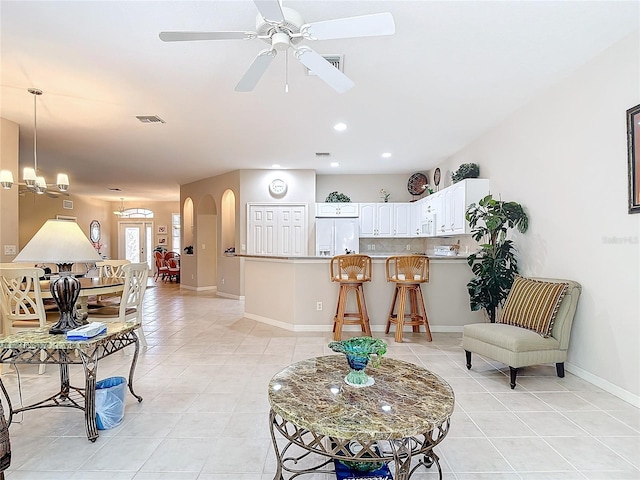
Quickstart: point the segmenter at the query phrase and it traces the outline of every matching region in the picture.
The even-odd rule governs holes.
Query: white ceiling
[[[432,168],[491,128],[530,99],[640,26],[638,1],[282,1],[284,5],[298,10],[307,22],[389,11],[396,21],[395,36],[304,42],[321,54],[344,53],[344,73],[356,83],[354,88],[340,95],[317,78],[306,76],[303,67],[289,54],[289,93],[285,93],[285,55],[280,52],[252,93],[237,93],[233,89],[258,52],[267,46],[260,40],[163,43],[157,36],[161,30],[254,30],[257,10],[252,0],[230,1],[1,1],[1,80],[0,115],[21,125],[21,167],[33,165],[33,96],[26,91],[33,86],[45,92],[38,100],[38,165],[49,180],[58,171],[68,171],[72,185],[70,191],[106,199],[178,200],[180,184],[238,169],[262,169],[278,163],[284,168],[314,169],[320,174],[411,173]],[[167,123],[147,125],[138,122],[135,115],[158,115]],[[348,124],[347,132],[337,133],[331,127],[340,120]],[[316,157],[315,152],[331,152],[330,159]],[[380,157],[386,150],[394,154],[388,161]],[[330,168],[329,161],[340,161],[340,168]],[[109,192],[108,187],[120,187],[123,192]]]

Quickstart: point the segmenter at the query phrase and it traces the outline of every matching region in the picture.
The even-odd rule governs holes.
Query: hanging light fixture
[[[23,181],[27,188],[34,193],[41,194],[45,193],[47,188],[47,184],[43,176],[38,175],[37,156],[37,97],[43,94],[42,90],[31,88],[27,91],[34,96],[34,146],[33,150],[34,156],[34,168],[26,167],[23,171]],[[4,189],[10,189],[14,183],[13,175],[10,170],[2,170],[0,173],[0,186]],[[67,192],[69,185],[68,174],[61,173],[57,175],[56,186],[62,192]]]
[[[124,210],[125,212],[124,203],[124,198],[122,197],[119,199],[121,200],[120,209],[116,211],[112,212],[117,216],[120,217],[125,216]]]

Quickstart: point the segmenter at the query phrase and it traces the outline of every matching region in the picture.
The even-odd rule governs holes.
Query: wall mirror
[[[97,220],[93,220],[90,224],[90,240],[94,243],[98,243],[101,237],[101,228],[100,224]]]
[[[640,104],[627,110],[627,127],[628,149],[628,173],[629,205],[629,213],[640,213],[640,166],[638,165],[640,162]]]

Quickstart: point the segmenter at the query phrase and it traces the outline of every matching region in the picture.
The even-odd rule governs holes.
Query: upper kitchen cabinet
[[[408,237],[412,236],[412,225],[411,204],[407,203],[362,203],[360,206],[360,237],[368,238],[373,237]]]
[[[316,203],[316,217],[358,217],[359,211],[359,204],[355,203]]]
[[[436,235],[441,236],[446,236],[471,233],[468,223],[465,218],[466,210],[471,203],[476,203],[485,196],[489,194],[489,179],[465,179],[432,195],[433,199],[433,204],[436,210]]]

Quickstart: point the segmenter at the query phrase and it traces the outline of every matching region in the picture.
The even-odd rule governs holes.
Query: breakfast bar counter
[[[292,331],[331,331],[338,297],[338,285],[330,279],[330,257],[286,257],[242,255],[244,264],[245,294],[245,317]],[[459,332],[465,324],[484,321],[482,313],[470,311],[466,285],[473,276],[465,256],[452,257],[430,257],[430,267],[429,282],[421,285],[432,332]],[[386,281],[385,264],[387,256],[373,256],[372,281],[364,284],[364,291],[372,332],[384,332],[394,286]],[[345,327],[345,332],[356,331],[358,327]]]

